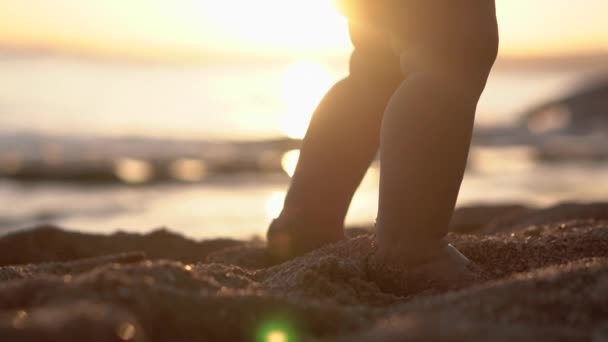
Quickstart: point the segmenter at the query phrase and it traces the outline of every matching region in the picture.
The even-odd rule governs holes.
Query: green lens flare
[[[286,333],[281,331],[276,330],[278,331],[272,331],[267,334],[266,339],[267,342],[288,342],[288,337]]]
[[[288,322],[282,321],[270,321],[265,324],[258,330],[257,337],[257,342],[296,342],[296,336],[295,332],[293,328]]]

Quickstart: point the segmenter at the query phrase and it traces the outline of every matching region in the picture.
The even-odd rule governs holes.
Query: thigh
[[[457,65],[461,68],[477,65],[487,69],[493,64],[498,49],[498,33],[494,0],[337,0],[341,9],[353,26],[367,28],[379,32],[385,32],[383,37],[369,38],[353,37],[353,44],[357,47],[373,46],[384,49],[397,46],[399,54],[406,50],[410,54],[417,55],[419,59],[430,65]],[[375,45],[373,39],[380,43]],[[388,36],[392,36],[392,44]]]
[[[386,26],[398,44],[401,57],[401,66],[404,71],[422,71],[435,74],[441,77],[447,77],[463,85],[470,85],[477,94],[482,91],[497,54],[498,48],[498,33],[494,0],[393,0],[392,10],[384,13]]]
[[[461,67],[467,64],[482,64],[487,67],[493,64],[498,48],[498,33],[494,0],[389,0],[393,3],[384,13],[384,17],[387,27],[398,40],[403,48],[411,50],[430,62],[459,64]]]

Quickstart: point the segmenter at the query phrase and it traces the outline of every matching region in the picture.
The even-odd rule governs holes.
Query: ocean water
[[[247,64],[216,64],[200,66],[144,65],[92,62],[78,59],[4,56],[0,60],[0,143],[0,168],[14,167],[15,172],[26,162],[36,164],[36,177],[18,181],[7,171],[0,180],[0,233],[43,223],[53,223],[75,230],[105,233],[117,230],[144,232],[164,226],[195,238],[227,236],[241,238],[264,234],[267,224],[280,211],[290,172],[297,158],[297,152],[277,143],[259,144],[280,137],[301,138],[312,110],[325,91],[347,72],[345,63],[329,63],[322,61],[302,61]],[[608,164],[596,162],[572,162],[548,163],[537,161],[533,146],[490,147],[474,146],[458,204],[520,202],[535,205],[546,205],[566,200],[603,200],[608,192]],[[536,104],[566,93],[582,80],[583,70],[511,69],[493,71],[480,105],[477,123],[486,127],[511,125],[519,119],[518,113]],[[377,208],[378,164],[373,164],[353,201],[347,220],[347,224],[367,224],[373,221]],[[101,182],[57,180],[56,173],[65,171],[85,173],[92,161],[102,166],[106,158],[112,164],[111,171],[117,174],[116,181]],[[178,181],[146,182],[149,163],[142,156],[149,162],[176,157],[169,167],[182,177]],[[211,156],[222,162],[231,161],[230,172],[207,173]],[[242,166],[251,158],[271,161],[280,167],[253,169]],[[119,142],[125,137],[138,137],[129,147]],[[195,158],[197,149],[205,150],[205,157]]]

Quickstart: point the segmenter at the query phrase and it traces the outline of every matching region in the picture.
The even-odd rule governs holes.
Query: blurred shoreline
[[[116,64],[75,59],[68,61],[59,56],[54,58],[0,60],[0,74],[6,76],[0,90],[0,231],[14,230],[35,224],[50,223],[96,233],[127,227],[130,231],[145,232],[155,227],[168,225],[191,237],[202,238],[224,236],[239,238],[262,234],[268,222],[278,214],[298,156],[300,139],[284,138],[287,134],[300,135],[306,127],[309,115],[327,87],[344,75],[344,64],[338,67],[313,61],[279,64],[191,66]],[[481,101],[473,146],[458,205],[509,203],[550,205],[565,199],[580,200],[603,200],[608,192],[608,153],[606,131],[595,119],[608,116],[585,116],[589,108],[570,113],[558,102],[599,74],[590,65],[570,68],[566,62],[557,70],[543,69],[543,60],[526,68],[526,62],[507,64],[493,73]],[[373,165],[354,198],[347,222],[351,225],[373,222],[377,209],[378,165]],[[303,79],[306,84],[304,95],[300,91]]]
[[[199,182],[210,176],[240,173],[283,173],[282,158],[286,152],[298,149],[301,143],[300,139],[281,138],[250,141],[216,141],[177,139],[90,137],[72,137],[35,134],[6,133],[0,135],[0,177],[29,181],[99,182],[149,183],[164,182]]]

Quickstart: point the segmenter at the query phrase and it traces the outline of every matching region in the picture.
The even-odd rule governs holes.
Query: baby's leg
[[[382,117],[387,101],[402,79],[399,67],[399,60],[390,48],[388,36],[385,32],[373,32],[366,28],[351,26],[351,35],[355,50],[352,55],[349,76],[336,84],[323,99],[314,114],[301,148],[300,158],[287,195],[282,213],[269,230],[268,236],[270,252],[286,258],[306,252],[343,237],[343,224],[351,199],[363,176],[377,152]]]
[[[405,42],[405,47],[401,55],[402,70],[409,75],[397,89],[386,108],[381,131],[381,161],[380,194],[376,241],[380,262],[401,272],[445,258],[441,268],[423,270],[438,273],[422,275],[438,282],[458,277],[461,270],[452,274],[438,274],[458,270],[458,265],[450,265],[452,257],[456,256],[443,240],[454,208],[465,168],[477,103],[496,55],[498,39],[493,5],[489,1],[442,0],[432,1],[435,5],[450,2],[466,7],[466,2],[478,7],[465,9],[461,14],[467,21],[476,22],[464,31],[460,17],[454,23],[449,19],[436,21],[432,32],[426,31],[428,23],[414,28],[420,31],[412,33],[410,26],[407,37],[416,34],[416,38]],[[384,284],[387,290],[395,292],[414,291],[413,280],[398,279],[396,284]],[[420,279],[423,288],[425,279]]]

